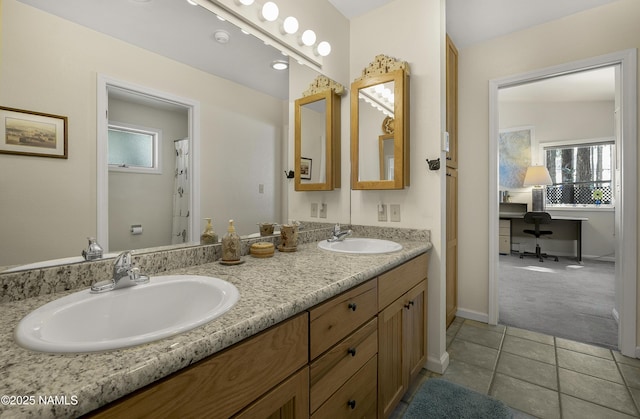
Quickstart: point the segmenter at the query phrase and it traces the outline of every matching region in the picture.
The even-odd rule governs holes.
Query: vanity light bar
[[[314,30],[306,29],[298,39],[300,45],[311,47],[315,47],[313,51],[315,55],[324,57],[329,55],[331,51],[331,46],[329,42],[323,41],[316,45],[317,38]],[[274,22],[278,19],[279,9],[276,3],[272,1],[268,1],[262,5],[260,12],[260,17],[263,21]],[[293,16],[288,16],[279,25],[281,34],[286,35],[294,35],[298,32],[299,26],[298,20]],[[235,0],[241,7],[256,4],[253,0]]]
[[[283,20],[276,19],[272,22],[266,20],[259,15],[264,6],[255,1],[248,5],[249,0],[190,0],[195,2],[200,6],[225,19],[239,28],[243,31],[252,35],[264,42],[275,47],[301,64],[306,65],[316,70],[321,71],[324,56],[319,53],[316,48],[300,44],[295,38],[290,38],[288,33],[282,34]],[[255,13],[242,12],[243,8],[248,8],[253,6]]]

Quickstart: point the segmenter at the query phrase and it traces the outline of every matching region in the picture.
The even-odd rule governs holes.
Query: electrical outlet
[[[318,204],[316,203],[311,203],[311,209],[310,216],[314,218],[317,218],[318,216]]]
[[[388,220],[387,209],[387,205],[385,204],[378,204],[377,208],[378,216],[378,221],[381,222],[385,222]]]
[[[319,217],[322,218],[327,218],[327,205],[326,203],[322,203],[320,204],[319,213]]]
[[[391,204],[390,207],[390,218],[391,222],[400,222],[401,220],[400,209],[400,205],[398,204]]]

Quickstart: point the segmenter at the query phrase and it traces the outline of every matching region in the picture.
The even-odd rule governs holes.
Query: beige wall
[[[362,74],[362,70],[380,53],[408,62],[410,67],[410,144],[411,186],[405,189],[394,191],[351,191],[351,222],[355,224],[409,228],[430,229],[433,247],[430,258],[429,279],[429,361],[439,364],[444,351],[444,291],[442,230],[445,222],[441,209],[444,199],[444,170],[434,172],[427,169],[425,159],[441,158],[440,135],[443,130],[442,117],[442,87],[444,83],[442,72],[444,45],[445,41],[443,27],[444,2],[437,0],[396,0],[363,16],[351,20],[350,79],[354,80]],[[401,222],[377,222],[377,206],[378,202],[401,205]]]
[[[13,0],[2,0],[2,41],[0,63],[0,105],[16,108],[67,116],[69,123],[69,156],[68,160],[5,155],[0,155],[0,227],[3,237],[0,241],[0,266],[77,255],[86,247],[86,237],[96,235],[96,83],[98,74],[198,101],[201,106],[201,216],[214,218],[216,232],[226,231],[227,220],[234,217],[241,232],[257,231],[256,222],[280,218],[283,160],[281,152],[285,135],[283,128],[286,112],[282,101],[122,42],[53,16]],[[260,207],[264,215],[259,219],[248,210]],[[264,184],[265,194],[258,193],[259,183]],[[256,155],[246,150],[259,150]]]
[[[633,0],[621,0],[614,3],[515,33],[460,50],[459,63],[459,141],[460,161],[459,178],[459,251],[463,262],[459,267],[459,308],[482,315],[488,315],[488,222],[489,192],[489,137],[488,81],[495,79],[640,46],[640,26],[637,21],[640,14],[640,2]]]

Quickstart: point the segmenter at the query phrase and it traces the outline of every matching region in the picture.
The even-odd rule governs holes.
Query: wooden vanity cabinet
[[[427,282],[428,254],[424,254],[378,277],[379,291],[378,342],[378,418],[388,418],[408,389],[410,383],[418,374],[426,362],[427,354]]]
[[[423,254],[377,277],[357,286],[265,331],[91,413],[87,417],[108,418],[135,417],[173,418],[177,417],[298,419],[303,418],[385,418],[389,416],[425,363],[427,354],[427,273],[429,254]]]
[[[248,406],[248,411],[239,417],[256,417],[251,412],[256,412],[261,417],[268,417],[263,408],[267,406],[275,413],[282,411],[286,417],[304,418],[308,416],[308,314],[304,313],[281,323],[263,332],[157,382],[103,408],[89,416],[98,418],[147,417],[159,418],[188,417],[229,418]],[[296,373],[293,384],[284,380]],[[253,410],[250,404],[255,401],[261,405]],[[304,394],[299,393],[300,385],[304,386]],[[302,416],[295,415],[296,412],[305,412]]]

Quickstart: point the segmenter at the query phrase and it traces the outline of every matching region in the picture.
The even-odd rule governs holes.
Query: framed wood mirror
[[[295,173],[294,178],[296,191],[325,191],[340,187],[340,118],[341,100],[340,95],[344,92],[344,88],[340,85],[323,76],[319,76],[301,98],[295,101]]]
[[[363,75],[351,84],[351,161],[352,165],[351,180],[351,189],[402,189],[410,184],[409,169],[409,83],[408,64],[380,54],[363,72]]]

